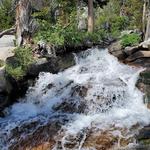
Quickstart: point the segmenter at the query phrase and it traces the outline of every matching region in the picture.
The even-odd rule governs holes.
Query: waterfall
[[[120,129],[127,129],[126,136],[134,136],[135,132],[129,129],[138,124],[138,128],[139,128],[150,123],[150,112],[143,103],[143,93],[136,88],[136,84],[139,74],[144,69],[140,68],[137,68],[122,64],[114,57],[108,53],[107,49],[89,49],[89,50],[75,54],[76,65],[57,74],[45,73],[40,73],[35,85],[29,88],[28,92],[26,94],[25,98],[19,100],[19,102],[10,107],[5,110],[6,116],[5,118],[0,118],[0,149],[5,150],[9,149],[9,146],[18,142],[16,139],[11,137],[12,132],[16,127],[20,128],[23,124],[32,122],[36,120],[40,126],[47,123],[54,115],[57,120],[57,115],[63,115],[69,120],[62,125],[61,132],[57,136],[59,140],[57,140],[53,150],[92,150],[97,149],[93,145],[89,147],[83,146],[88,136],[90,130],[101,133],[104,131],[109,131],[114,136],[121,137],[123,136]],[[72,143],[74,140],[74,147],[70,148],[66,146],[68,143]],[[32,134],[34,129],[25,132],[23,136],[28,134]],[[116,149],[121,147],[117,142]],[[131,142],[130,146],[136,144],[135,142]]]

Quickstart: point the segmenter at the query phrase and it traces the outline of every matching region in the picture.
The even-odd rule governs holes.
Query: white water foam
[[[135,85],[137,81],[139,73],[144,69],[136,68],[119,63],[117,59],[109,54],[107,50],[91,49],[84,52],[82,52],[76,55],[76,65],[64,71],[57,74],[45,73],[40,73],[39,78],[36,83],[34,87],[30,87],[26,95],[26,98],[20,100],[20,103],[16,103],[9,109],[9,113],[7,117],[3,119],[0,119],[0,124],[5,124],[5,128],[3,128],[3,133],[7,130],[7,134],[14,126],[20,125],[24,121],[30,121],[30,118],[33,118],[43,114],[48,116],[55,113],[64,113],[69,115],[72,114],[72,118],[70,122],[63,127],[65,131],[65,135],[62,139],[62,149],[67,150],[64,145],[68,136],[72,135],[76,135],[81,132],[83,133],[83,137],[79,144],[72,150],[81,149],[86,138],[86,132],[84,135],[84,129],[89,128],[95,127],[101,129],[109,129],[111,125],[115,125],[115,127],[122,128],[129,128],[133,125],[137,124],[144,125],[150,123],[150,112],[143,103],[143,94],[137,89]],[[64,101],[65,105],[72,106],[70,111],[64,109]],[[84,94],[80,93],[84,89],[88,90],[86,94]],[[11,123],[11,127],[12,128],[8,129],[8,125],[10,127],[9,123]],[[58,149],[57,146],[53,149]]]

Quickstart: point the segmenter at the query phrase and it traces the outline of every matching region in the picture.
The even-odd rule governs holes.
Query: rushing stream
[[[19,139],[24,138],[30,134],[34,133],[35,128],[30,128],[29,132],[27,129],[22,130],[24,124],[29,124],[36,120],[38,125],[36,126],[43,126],[49,122],[53,117],[53,120],[60,118],[62,122],[66,122],[62,126],[61,131],[56,136],[56,142],[53,147],[53,150],[97,150],[96,144],[92,144],[92,138],[90,139],[91,134],[97,137],[105,132],[109,132],[105,136],[113,137],[117,138],[114,149],[119,149],[121,146],[119,141],[123,138],[131,139],[126,146],[131,147],[136,144],[133,137],[138,131],[138,129],[147,124],[150,123],[150,112],[143,103],[143,94],[135,87],[139,73],[144,69],[135,68],[119,63],[117,59],[109,54],[106,50],[91,49],[75,55],[76,65],[64,71],[57,74],[45,73],[40,73],[39,78],[34,87],[30,87],[25,98],[20,100],[20,102],[13,105],[12,107],[5,110],[6,117],[0,119],[0,150],[7,150],[12,145],[17,143]],[[16,127],[20,129],[21,137],[15,137],[12,133]],[[100,150],[101,141],[98,146]],[[63,115],[63,117],[59,116]]]

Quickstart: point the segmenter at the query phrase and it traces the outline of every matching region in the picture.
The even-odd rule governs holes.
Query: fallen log
[[[4,30],[5,31],[0,32],[0,38],[4,36],[5,35],[9,35],[14,34],[15,30],[15,27],[12,27],[12,28]]]

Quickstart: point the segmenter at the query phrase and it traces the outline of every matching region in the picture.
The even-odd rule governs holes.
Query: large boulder
[[[139,47],[137,46],[132,46],[134,47],[131,46],[127,46],[129,47],[125,47],[123,50],[127,56],[129,56],[138,51],[139,51]]]
[[[117,41],[111,44],[108,49],[110,53],[116,57],[123,62],[124,62],[130,65],[139,66],[149,68],[150,66],[150,39],[148,40],[143,42],[136,46],[131,46],[125,47],[125,48],[121,46],[121,41]]]
[[[150,68],[148,69],[147,69],[144,71],[140,73],[140,77],[137,83],[137,87],[145,94],[144,97],[145,97],[144,100],[145,105],[150,109]]]
[[[1,113],[2,110],[11,103],[9,96],[12,90],[12,86],[11,85],[7,80],[5,76],[5,69],[4,68],[0,68],[0,116],[4,115]]]
[[[10,132],[7,132],[7,129],[3,123],[0,124],[0,130],[5,132],[0,132],[0,138],[1,144],[7,145],[9,150],[48,150],[52,149],[56,142],[55,136],[58,135],[58,132],[61,128],[61,126],[68,122],[68,117],[64,115],[54,115],[56,116],[47,117],[47,118],[43,116],[38,116],[38,118],[34,119],[30,118],[30,120],[22,122],[19,126],[15,126],[11,128]],[[32,131],[32,135],[31,133]]]
[[[124,60],[126,58],[126,54],[123,50],[121,43],[121,41],[117,41],[113,43],[108,47],[109,52],[120,60]]]
[[[141,46],[142,48],[149,49],[150,49],[150,39],[148,39],[148,40],[141,43],[138,45]]]
[[[73,54],[69,53],[71,54],[67,54],[56,57],[44,58],[38,58],[29,68],[27,72],[27,75],[30,76],[36,76],[36,77],[38,76],[40,72],[45,72],[58,73],[59,71],[63,71],[63,70],[68,68],[74,65],[75,65],[75,60]]]
[[[137,150],[149,150],[150,146],[150,126],[145,126],[147,127],[142,128],[137,136],[138,145],[139,145],[137,148]]]
[[[130,62],[140,58],[150,58],[150,51],[139,51],[137,52],[136,52],[129,56],[126,60],[128,62]]]

